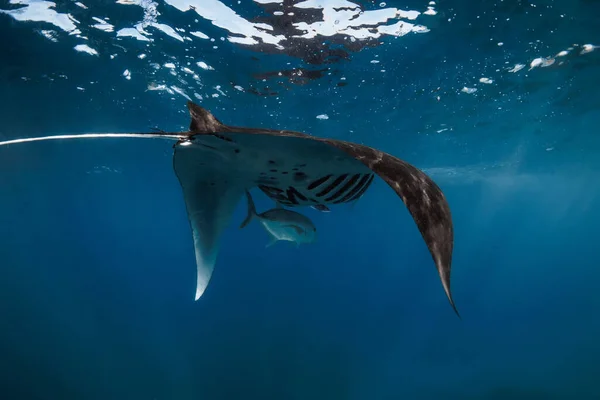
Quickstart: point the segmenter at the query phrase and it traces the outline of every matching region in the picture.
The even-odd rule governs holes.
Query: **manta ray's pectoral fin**
[[[388,154],[364,145],[328,139],[323,139],[327,143],[344,151],[363,163],[384,180],[401,198],[408,209],[424,239],[434,261],[445,292],[450,303],[456,313],[460,317],[451,293],[450,282],[451,263],[453,248],[453,227],[449,205],[443,193],[436,183],[423,172],[410,164]]]
[[[219,251],[220,239],[223,232],[228,225],[234,210],[244,192],[244,188],[234,181],[231,171],[222,168],[218,169],[220,163],[218,157],[213,157],[212,162],[207,162],[213,154],[191,146],[180,146],[175,149],[173,162],[175,172],[181,185],[190,226],[192,230],[197,268],[197,282],[195,299],[198,300],[203,294],[210,281]]]

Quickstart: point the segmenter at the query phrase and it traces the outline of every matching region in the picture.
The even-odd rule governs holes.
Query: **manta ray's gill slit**
[[[275,194],[280,194],[284,192],[283,190],[278,188],[264,185],[259,185],[259,188],[264,192]]]
[[[290,202],[296,205],[300,204],[299,203],[297,199],[295,197],[293,192],[288,188],[287,192],[287,197]]]
[[[56,135],[30,138],[26,138],[3,141],[0,142],[0,146],[32,142],[52,140],[82,139],[105,138],[147,138],[177,140],[184,140],[188,137],[184,135],[175,133],[171,134],[143,133],[90,133],[88,134]]]
[[[349,202],[354,201],[360,198],[370,186],[374,178],[374,175],[370,175],[368,180],[366,183],[354,196],[347,200]]]
[[[289,205],[293,205],[289,201],[287,197],[282,189],[262,184],[257,185],[262,192],[270,198],[274,200]],[[273,182],[269,182],[269,184],[273,184]]]
[[[327,175],[316,180],[309,184],[307,188],[308,190],[312,190],[316,188],[327,181],[328,179],[332,177],[331,173],[330,175]]]
[[[339,176],[330,184],[317,194],[317,197],[322,197],[328,194],[329,193],[338,186],[346,179],[349,174],[346,173]]]
[[[287,189],[288,196],[294,195],[294,196],[298,198],[302,201],[306,201],[308,200],[306,196],[305,196],[299,191],[294,187],[293,188],[292,186]]]
[[[326,202],[330,202],[335,200],[337,199],[352,188],[352,187],[356,182],[360,178],[361,174],[354,174],[337,192],[325,199]]]
[[[342,198],[333,202],[337,204],[342,203],[343,203],[352,199],[355,194],[360,191],[364,188],[366,191],[366,187],[368,187],[367,182],[374,175],[370,174],[364,174],[357,184]]]

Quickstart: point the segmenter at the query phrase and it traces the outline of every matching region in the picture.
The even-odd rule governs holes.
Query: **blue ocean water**
[[[172,168],[172,144],[161,140],[111,139],[36,142],[0,147],[0,318],[0,398],[15,399],[599,399],[600,347],[597,241],[600,222],[599,139],[600,94],[599,2],[591,0],[400,1],[292,0],[187,0],[75,1],[0,0],[0,140],[60,134],[186,130],[189,125],[188,98],[206,108],[227,124],[292,130],[367,144],[406,160],[428,173],[444,192],[451,207],[455,235],[451,288],[462,319],[458,319],[448,304],[428,250],[405,206],[383,181],[378,180],[355,205],[342,205],[325,214],[309,208],[301,210],[319,227],[319,241],[309,245],[277,244],[267,249],[268,235],[256,222],[237,230],[247,211],[241,201],[223,238],[215,273],[204,296],[194,303],[195,275],[194,249],[181,190]],[[257,208],[267,210],[273,203],[257,194]]]

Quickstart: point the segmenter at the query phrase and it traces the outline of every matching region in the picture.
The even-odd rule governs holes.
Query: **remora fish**
[[[191,116],[189,131],[177,132],[126,133],[108,133],[50,136],[19,139],[0,142],[0,146],[35,141],[86,138],[158,138],[174,140],[173,168],[181,186],[193,237],[197,268],[196,300],[202,296],[211,278],[219,250],[221,234],[228,225],[235,207],[245,191],[257,186],[273,200],[290,207],[305,206],[328,206],[356,201],[364,195],[377,174],[402,200],[413,218],[431,254],[447,298],[458,316],[451,292],[450,279],[453,245],[453,225],[448,203],[440,188],[422,171],[410,164],[382,151],[363,145],[346,141],[316,137],[295,131],[229,126],[222,123],[206,109],[188,101],[187,105]]]
[[[313,243],[316,239],[316,228],[310,219],[303,215],[294,211],[284,209],[278,202],[276,207],[260,214],[257,214],[254,202],[249,192],[245,191],[248,204],[248,214],[246,218],[239,227],[243,228],[250,223],[252,219],[256,218],[271,236],[271,240],[266,247],[269,247],[281,240],[295,242],[297,247],[302,243]]]

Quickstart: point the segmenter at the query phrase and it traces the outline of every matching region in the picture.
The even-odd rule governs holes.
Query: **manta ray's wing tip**
[[[205,291],[207,285],[204,285],[198,284],[196,290],[195,297],[195,301],[197,301],[201,298]]]
[[[450,268],[438,268],[439,273],[440,271],[440,276],[445,293],[450,304],[459,319],[462,319],[454,301],[450,287],[450,283],[449,274],[445,273],[445,271],[450,271]]]
[[[462,318],[458,310],[452,297],[451,293],[447,293],[448,299],[450,303],[450,304],[458,318],[462,320]]]
[[[449,205],[441,189],[429,176],[414,166],[391,155],[367,146],[330,139],[326,139],[327,143],[345,152],[361,162],[385,181],[396,193],[402,200],[408,209],[422,236],[433,258],[446,295],[456,314],[460,317],[451,294],[450,285],[450,275],[454,237],[452,221]]]

